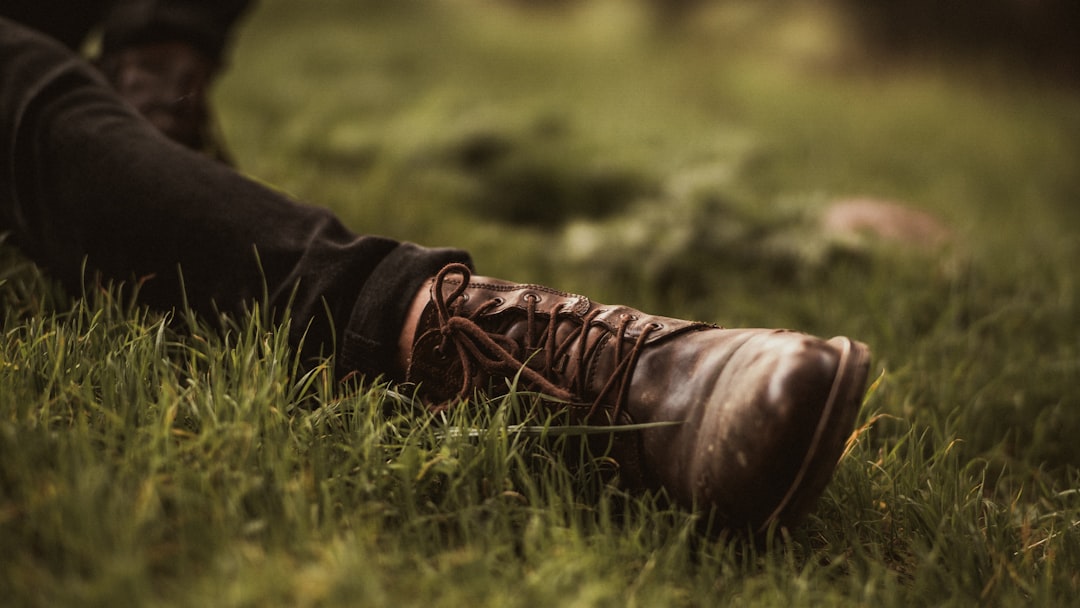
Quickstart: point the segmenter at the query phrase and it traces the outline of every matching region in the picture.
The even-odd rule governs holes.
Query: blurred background
[[[602,261],[614,239],[636,264],[647,257],[653,275],[670,274],[688,257],[723,265],[737,257],[765,263],[779,275],[794,276],[825,262],[839,245],[851,246],[817,230],[834,204],[867,201],[932,212],[930,217],[893,216],[878,223],[908,226],[895,236],[920,248],[975,229],[983,242],[1002,231],[973,225],[1037,221],[1032,206],[1075,217],[1073,161],[1079,156],[1075,105],[1077,4],[1063,1],[921,2],[855,2],[844,0],[554,0],[364,1],[320,0],[300,4],[265,0],[240,33],[234,66],[221,90],[225,129],[244,169],[311,201],[337,208],[358,229],[436,244],[455,243],[477,251],[493,273],[517,270],[500,262],[509,256],[533,268],[582,260]],[[832,225],[867,228],[876,219],[857,216]],[[868,230],[873,241],[883,236],[880,227]]]
[[[923,62],[987,62],[1011,69],[1059,79],[1074,86],[1080,73],[1080,37],[1076,34],[1080,19],[1080,6],[1068,0],[960,0],[945,2],[926,0],[895,2],[884,0],[800,0],[805,4],[836,14],[855,38],[867,58],[877,61],[913,60]],[[650,0],[648,3],[660,22],[673,24],[695,19],[697,15],[720,3],[714,0]],[[766,2],[775,5],[799,3],[790,1]]]

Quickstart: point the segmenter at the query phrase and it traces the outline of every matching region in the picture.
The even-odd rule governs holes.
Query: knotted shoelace
[[[603,350],[603,345],[588,350],[588,342],[594,331],[611,332],[608,326],[595,320],[605,309],[597,308],[582,316],[565,306],[547,313],[537,312],[538,297],[526,297],[526,330],[522,348],[510,337],[481,328],[479,321],[485,314],[504,303],[501,298],[495,297],[481,304],[471,314],[463,315],[460,302],[469,286],[471,271],[463,264],[452,264],[443,268],[435,277],[433,297],[441,339],[439,350],[448,354],[451,344],[462,365],[463,383],[458,396],[464,398],[473,393],[478,372],[493,376],[513,377],[518,374],[528,388],[562,401],[582,402],[586,391],[588,360]],[[590,417],[605,404],[605,399],[613,395],[611,419],[615,419],[626,402],[631,377],[648,336],[660,326],[654,323],[646,324],[629,349],[625,347],[627,330],[636,317],[623,315],[613,333],[615,366],[611,374],[595,397],[586,417]],[[560,373],[559,363],[568,364],[567,357],[575,357],[574,375],[557,384],[553,379]],[[462,275],[461,283],[445,296],[443,287],[449,275]],[[557,327],[564,321],[570,322],[574,328],[558,342],[556,335]],[[545,353],[541,369],[535,369],[526,363],[542,349]]]

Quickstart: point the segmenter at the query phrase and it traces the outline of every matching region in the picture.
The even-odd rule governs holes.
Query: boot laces
[[[486,331],[479,323],[483,316],[503,303],[500,298],[493,298],[480,305],[469,315],[462,314],[462,303],[472,275],[468,267],[459,264],[445,266],[435,277],[433,300],[442,338],[439,348],[442,353],[456,352],[462,366],[464,380],[458,397],[467,397],[475,388],[475,379],[481,375],[511,377],[518,375],[528,388],[562,401],[581,402],[586,392],[586,371],[591,367],[590,360],[602,350],[602,336],[589,347],[589,341],[595,332],[611,332],[608,326],[595,320],[605,309],[593,309],[583,316],[564,305],[546,314],[537,310],[538,297],[526,295],[526,331],[521,344],[504,334]],[[654,323],[646,324],[628,349],[625,345],[627,330],[637,317],[624,313],[613,333],[615,365],[612,372],[594,398],[585,418],[590,418],[610,400],[613,407],[610,417],[614,422],[626,402],[634,369],[649,335],[660,326]],[[443,285],[450,274],[462,276],[460,285],[444,296]],[[565,321],[572,325],[571,331],[560,340],[556,331]],[[558,380],[567,368],[574,370],[572,376]],[[542,362],[538,369],[527,364],[534,360]],[[570,365],[571,356],[577,361]]]

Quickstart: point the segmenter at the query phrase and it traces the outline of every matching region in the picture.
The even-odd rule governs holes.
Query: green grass
[[[874,347],[874,383],[860,418],[861,429],[816,511],[804,525],[758,544],[695,535],[696,516],[608,485],[601,462],[570,469],[558,443],[508,429],[535,405],[527,394],[428,415],[374,379],[341,384],[325,366],[301,373],[281,331],[256,310],[219,331],[180,312],[145,311],[106,288],[72,300],[8,248],[0,261],[0,594],[6,605],[778,605],[1071,604],[1080,590],[1080,309],[1075,261],[1080,243],[1080,102],[1074,93],[984,68],[881,66],[858,57],[822,12],[795,4],[730,3],[681,30],[658,29],[623,2],[591,2],[583,9],[552,13],[505,10],[488,3],[265,1],[242,32],[232,68],[217,93],[223,129],[243,169],[304,199],[330,206],[358,231],[472,249],[482,271],[732,326],[780,326],[861,339]],[[863,195],[898,200],[939,215],[955,232],[952,246],[936,251],[835,241],[816,228],[815,218],[828,201]]]

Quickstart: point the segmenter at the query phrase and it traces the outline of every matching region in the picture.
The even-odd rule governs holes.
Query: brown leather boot
[[[130,104],[162,133],[181,144],[231,165],[231,160],[215,131],[208,99],[209,89],[218,69],[217,63],[189,44],[175,41],[135,45],[107,53],[98,60],[97,65],[121,97]]]
[[[796,332],[756,329],[727,330],[711,325],[651,315],[630,308],[598,304],[587,298],[535,285],[522,285],[472,276],[464,265],[450,265],[430,282],[430,299],[417,322],[412,351],[407,353],[407,380],[419,384],[421,394],[437,403],[498,387],[519,373],[519,388],[541,392],[568,404],[573,420],[602,424],[674,423],[628,433],[635,440],[615,453],[623,477],[651,489],[664,488],[678,503],[711,511],[715,522],[727,528],[762,530],[774,522],[790,526],[807,513],[828,483],[852,428],[865,389],[870,357],[867,346],[842,337],[826,341]]]

